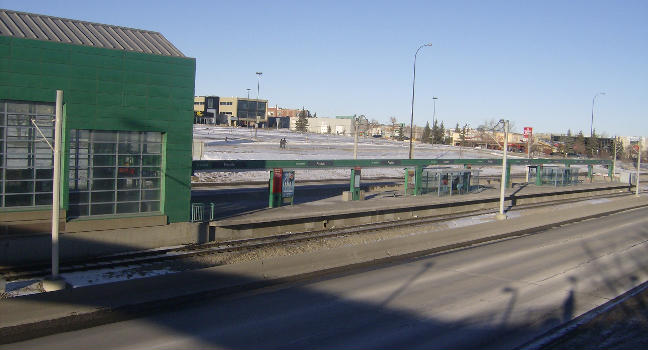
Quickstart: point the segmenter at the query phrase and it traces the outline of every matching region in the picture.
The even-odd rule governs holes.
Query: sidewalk
[[[230,294],[315,275],[345,270],[353,266],[360,266],[418,256],[480,243],[537,232],[558,225],[638,207],[648,206],[648,196],[628,196],[585,207],[573,207],[546,215],[524,216],[504,221],[497,221],[458,228],[333,249],[325,249],[310,253],[264,259],[237,264],[211,267],[179,273],[27,296],[17,298],[0,300],[0,344],[137,317],[147,313],[189,302],[197,302],[205,298]]]

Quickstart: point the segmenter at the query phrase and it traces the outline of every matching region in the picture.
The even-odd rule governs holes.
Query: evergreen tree
[[[428,122],[427,121],[422,134],[422,139],[420,140],[424,143],[428,143],[430,142],[431,130]]]
[[[460,138],[462,147],[465,141],[467,132],[467,124],[465,124],[461,130],[460,133]]]
[[[308,128],[308,115],[304,108],[299,112],[297,121],[296,122],[295,127],[296,131],[301,132],[307,132]]]
[[[445,131],[444,122],[442,121],[439,128],[437,138],[437,143],[444,144],[446,144],[445,135]]]
[[[432,127],[430,139],[431,139],[431,143],[435,144],[439,143],[438,140],[439,129],[437,120],[435,120]]]
[[[461,132],[461,130],[459,126],[459,124],[457,121],[456,126],[454,132],[459,133]]]
[[[591,137],[587,139],[586,144],[586,148],[587,154],[593,157],[597,156],[599,152],[599,141],[598,136],[597,136],[595,131],[594,131]]]
[[[399,141],[403,141],[405,137],[404,134],[404,124],[401,123],[399,126],[398,130],[398,134],[397,138]]]

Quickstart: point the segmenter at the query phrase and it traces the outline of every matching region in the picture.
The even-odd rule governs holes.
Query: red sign
[[[524,131],[523,135],[525,139],[531,137],[533,129],[532,127],[524,127]]]
[[[273,170],[273,183],[272,192],[275,193],[282,193],[282,178],[283,172],[281,168],[276,168],[274,169]]]

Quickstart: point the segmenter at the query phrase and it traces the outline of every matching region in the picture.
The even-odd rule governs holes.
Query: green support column
[[[593,181],[593,167],[592,165],[588,165],[588,176],[590,183]]]
[[[614,163],[610,163],[608,167],[608,177],[609,177],[611,182],[614,182]]]
[[[270,170],[269,187],[269,208],[280,207],[282,203],[281,182],[281,178],[279,177],[277,182],[275,179],[275,170]],[[277,169],[278,176],[281,176],[282,169]]]
[[[536,174],[535,185],[537,186],[541,186],[542,184],[542,179],[543,165],[538,165],[536,169]]]
[[[404,171],[405,175],[404,176],[404,193],[406,197],[408,194],[409,173],[409,169],[407,168],[405,168]]]
[[[360,185],[359,181],[356,181],[356,175],[361,176],[361,172],[360,168],[353,168],[355,169],[351,169],[350,190],[351,196],[352,196],[351,200],[359,200],[360,198]]]
[[[415,170],[415,176],[414,191],[414,195],[420,195],[420,190],[422,182],[422,168],[421,166],[417,166]]]
[[[274,176],[274,172],[275,171],[271,170],[269,172],[270,177],[269,178],[269,200],[268,204],[269,208],[273,208],[274,203],[273,186],[274,182],[273,180]]]

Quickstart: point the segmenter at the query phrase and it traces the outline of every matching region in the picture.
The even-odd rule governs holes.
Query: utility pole
[[[642,141],[641,136],[639,139],[637,163],[637,173],[636,188],[636,192],[635,194],[638,198],[640,191],[640,175],[641,155]]]
[[[354,160],[357,159],[358,141],[358,130],[359,118],[355,115],[354,114],[355,130],[354,141],[353,158]]]
[[[51,239],[51,276],[43,280],[43,288],[47,291],[52,291],[64,289],[67,283],[59,275],[59,231],[60,209],[60,189],[61,157],[61,141],[63,113],[63,90],[56,90],[56,101],[55,124],[53,156],[53,185],[52,208]]]
[[[504,126],[504,146],[503,151],[502,170],[500,188],[500,198],[499,211],[495,218],[498,220],[505,220],[508,218],[504,212],[505,189],[507,185],[507,178],[506,174],[507,170],[507,157],[508,139],[508,135],[509,121],[503,119],[499,122],[503,122]]]
[[[614,139],[613,144],[614,150],[613,155],[614,153],[612,168],[612,177],[611,182],[614,182],[616,169],[617,150],[617,136],[615,136]]]

